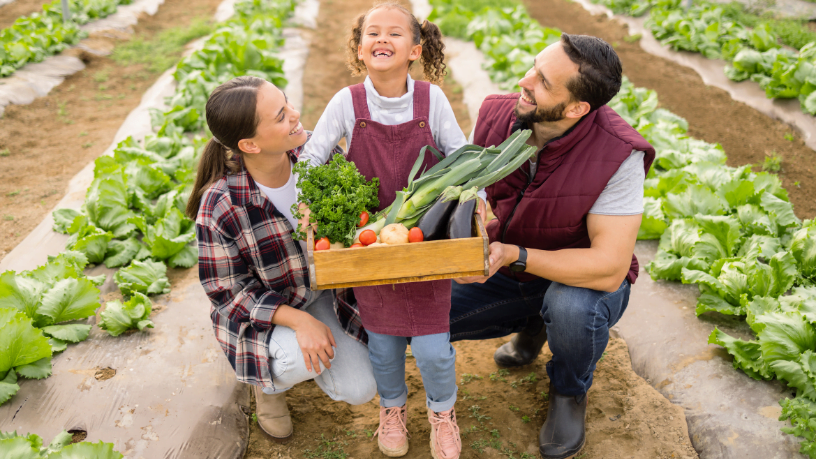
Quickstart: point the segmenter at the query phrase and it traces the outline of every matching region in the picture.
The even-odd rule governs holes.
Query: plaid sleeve
[[[253,274],[242,258],[238,245],[235,240],[227,236],[217,229],[207,225],[196,224],[196,228],[199,254],[199,277],[207,295],[220,314],[234,322],[249,322],[257,330],[265,330],[272,326],[272,318],[278,306],[286,303],[287,299],[273,291],[266,288]]]

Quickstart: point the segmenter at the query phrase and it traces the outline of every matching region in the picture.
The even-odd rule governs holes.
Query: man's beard
[[[515,114],[518,121],[527,127],[532,127],[532,124],[546,122],[556,122],[565,118],[564,113],[567,104],[563,102],[547,108],[540,108],[536,105],[536,109],[528,113],[520,113],[518,102],[515,108]]]

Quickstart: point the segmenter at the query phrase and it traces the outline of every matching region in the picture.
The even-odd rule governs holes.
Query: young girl
[[[354,162],[359,170],[369,180],[378,176],[380,209],[387,207],[395,198],[396,192],[407,186],[408,176],[421,148],[429,144],[448,155],[466,143],[449,103],[439,87],[426,82],[414,81],[408,74],[411,63],[422,57],[425,78],[439,83],[445,74],[442,37],[437,26],[426,21],[421,25],[408,10],[396,3],[384,3],[374,7],[355,21],[348,44],[348,64],[354,75],[369,72],[365,82],[341,90],[330,102],[317,124],[312,141],[307,144],[301,159],[322,165],[329,158],[331,146],[345,136],[349,146],[347,159]],[[431,450],[434,458],[459,458],[461,443],[454,408],[456,399],[455,350],[450,344],[449,323],[451,285],[449,280],[354,288],[363,324],[368,333],[369,353],[380,397],[380,424],[377,431],[379,448],[386,456],[399,457],[408,452],[405,369],[405,350],[410,338],[411,349],[421,373],[427,396],[428,417],[431,424]],[[434,155],[425,155],[424,166],[429,168],[438,162]],[[338,303],[342,304],[343,293],[338,291]]]
[[[365,403],[374,397],[375,384],[364,340],[365,334],[356,319],[357,311],[344,304],[335,311],[331,292],[310,291],[304,250],[290,237],[296,223],[290,210],[296,199],[296,178],[290,170],[309,135],[300,124],[298,113],[278,88],[261,78],[243,75],[215,88],[206,105],[206,121],[213,135],[202,155],[194,188],[187,206],[187,215],[196,220],[200,280],[211,302],[211,315],[215,335],[240,381],[254,384],[258,424],[275,441],[284,442],[292,437],[293,428],[284,393],[298,382],[313,379],[332,399],[354,404]]]

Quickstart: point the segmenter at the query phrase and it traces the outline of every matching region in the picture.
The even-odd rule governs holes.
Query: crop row
[[[19,390],[18,376],[38,379],[51,375],[51,356],[88,337],[92,325],[73,322],[93,316],[100,305],[100,286],[106,276],[88,277],[82,273],[86,265],[104,263],[108,268],[121,267],[114,275],[114,280],[127,301],[107,301],[97,325],[115,337],[127,330],[152,327],[150,295],[169,292],[170,286],[166,273],[167,266],[189,268],[197,263],[197,249],[189,243],[194,240],[194,223],[181,214],[195,176],[198,156],[209,135],[202,120],[207,96],[216,85],[237,76],[252,74],[285,86],[281,61],[275,51],[282,43],[282,23],[295,7],[292,0],[246,0],[235,5],[236,14],[207,39],[203,47],[179,63],[173,76],[178,84],[174,95],[167,99],[169,110],[152,112],[151,119],[156,133],[146,137],[141,144],[130,137],[119,143],[112,156],[102,156],[95,161],[94,177],[81,210],[61,209],[54,212],[54,230],[70,235],[66,250],[35,270],[20,272],[8,271],[0,275],[0,403],[7,401]],[[0,436],[0,453],[6,442],[21,442],[23,437]]]
[[[29,62],[39,62],[47,57],[58,53],[78,42],[87,35],[79,26],[93,20],[104,18],[116,12],[119,5],[131,4],[133,0],[69,0],[70,21],[63,21],[63,13],[60,0],[55,0],[43,6],[43,11],[19,18],[9,27],[0,31],[0,77],[7,77]]]
[[[790,418],[795,428],[782,430],[803,437],[802,452],[816,458],[816,354],[816,286],[816,221],[799,221],[778,176],[766,173],[754,173],[749,166],[734,168],[725,165],[726,156],[721,146],[691,138],[686,120],[658,106],[657,94],[653,91],[634,87],[625,77],[621,90],[609,105],[652,144],[658,153],[644,184],[644,213],[638,239],[661,239],[656,257],[646,268],[653,278],[697,284],[701,291],[696,310],[697,314],[715,313],[745,317],[757,339],[746,341],[732,337],[715,328],[708,341],[723,346],[734,358],[733,365],[755,379],[781,379],[797,391],[797,398],[782,400],[783,419]],[[434,16],[445,33],[474,40],[487,59],[486,68],[494,81],[512,88],[532,65],[535,54],[558,37],[560,31],[539,27],[518,4],[474,10],[461,0],[433,0]],[[517,54],[505,51],[510,44],[517,45]]]
[[[650,12],[645,25],[660,42],[677,50],[698,52],[711,59],[721,58],[731,63],[724,69],[726,76],[733,81],[751,80],[759,84],[769,98],[789,99],[798,97],[802,111],[816,116],[816,45],[811,39],[813,34],[804,32],[791,37],[782,34],[787,30],[773,27],[774,21],[754,21],[750,24],[742,19],[750,17],[734,7],[702,2],[690,8],[684,8],[682,0],[597,0],[615,12],[636,16]],[[784,47],[783,44],[800,48],[798,52]]]

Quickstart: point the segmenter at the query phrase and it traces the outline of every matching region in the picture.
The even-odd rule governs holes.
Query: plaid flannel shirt
[[[196,222],[200,280],[211,302],[211,318],[215,335],[234,370],[239,381],[266,387],[274,388],[268,353],[269,336],[273,329],[272,318],[279,304],[300,309],[310,298],[308,266],[299,244],[291,238],[293,230],[288,220],[277,211],[244,168],[241,172],[224,177],[212,185],[203,195]],[[348,288],[348,292],[338,292],[342,299],[335,302],[335,311],[342,326],[348,335],[367,344],[367,336],[362,326],[356,303]],[[294,163],[302,150],[300,147],[287,153]]]

